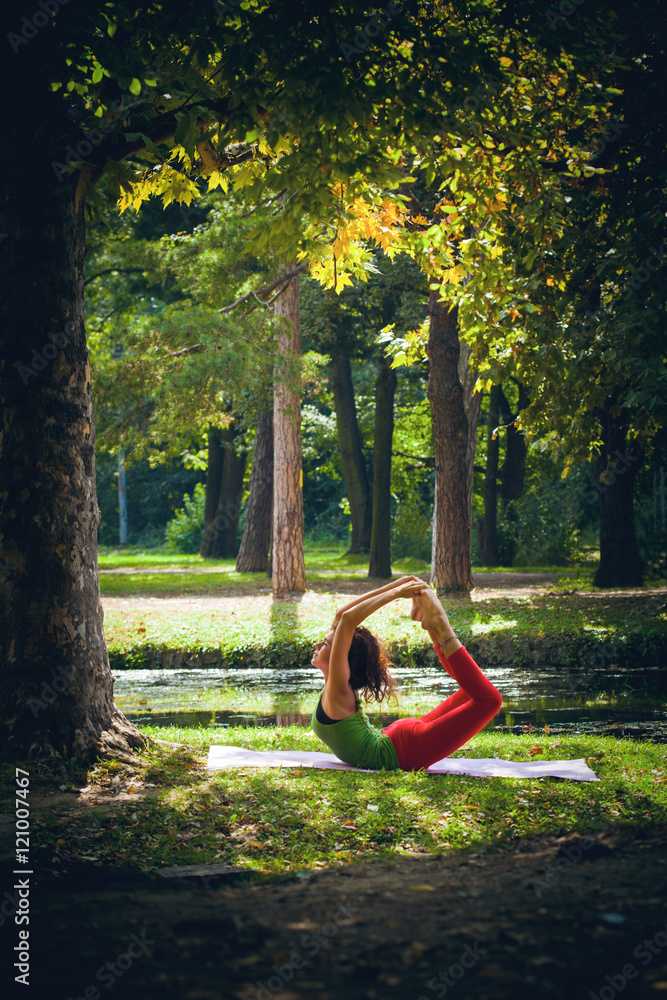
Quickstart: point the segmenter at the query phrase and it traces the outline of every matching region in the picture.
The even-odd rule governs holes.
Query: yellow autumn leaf
[[[209,175],[208,182],[208,190],[209,192],[220,186],[225,194],[227,194],[229,185],[228,179],[221,171],[214,171]]]

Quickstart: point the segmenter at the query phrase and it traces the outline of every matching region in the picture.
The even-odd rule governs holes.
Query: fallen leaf
[[[260,842],[253,838],[250,838],[244,841],[244,846],[257,848],[262,849],[264,845],[260,843]]]
[[[432,892],[436,891],[434,886],[426,884],[418,884],[416,885],[408,886],[408,891],[415,892]]]
[[[541,746],[536,746],[529,749],[529,753],[531,757],[535,756],[535,755],[543,753],[543,747]]]

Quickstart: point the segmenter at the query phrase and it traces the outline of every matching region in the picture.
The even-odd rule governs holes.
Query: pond
[[[193,727],[264,726],[308,725],[323,684],[321,672],[310,667],[281,670],[262,668],[246,669],[213,669],[115,670],[115,697],[120,708],[138,725]],[[519,732],[525,727],[596,730],[601,726],[639,726],[640,732],[646,729],[667,730],[667,703],[663,672],[655,673],[655,682],[647,686],[645,672],[640,679],[627,671],[605,675],[604,691],[584,673],[567,674],[560,669],[499,667],[486,669],[485,673],[503,695],[504,704],[488,728],[508,727]],[[400,716],[423,715],[455,690],[455,683],[437,666],[417,670],[396,668],[392,672],[399,684],[399,705],[392,701],[382,713],[367,710],[372,724],[382,727]]]

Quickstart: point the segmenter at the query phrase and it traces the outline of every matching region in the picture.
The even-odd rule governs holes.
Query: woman
[[[502,696],[485,676],[454,634],[446,614],[435,593],[417,577],[407,576],[355,599],[337,611],[331,631],[316,646],[311,663],[322,671],[326,683],[311,719],[311,728],[341,760],[355,768],[421,770],[448,756],[479,732],[498,712],[502,704]],[[393,600],[410,597],[413,602],[411,616],[428,632],[441,663],[459,686],[459,690],[422,718],[400,718],[380,731],[371,725],[356,693],[363,689],[366,702],[373,696],[378,702],[394,692],[395,682],[387,670],[390,665],[377,640],[361,623],[372,613]]]

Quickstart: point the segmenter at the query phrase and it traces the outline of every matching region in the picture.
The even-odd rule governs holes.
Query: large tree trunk
[[[369,568],[369,577],[389,578],[392,574],[391,567],[391,467],[394,418],[394,400],[397,381],[396,371],[390,367],[390,361],[383,356],[379,362],[379,369],[376,381],[375,396],[375,427],[373,493],[373,512]]]
[[[253,460],[243,534],[235,568],[239,572],[267,572],[269,565],[268,553],[270,543],[273,495],[273,412],[260,414],[255,434]]]
[[[219,428],[211,426],[208,431],[208,459],[205,492],[205,513],[204,532],[215,518],[218,505],[224,460],[224,449],[221,442]]]
[[[238,454],[233,447],[237,436],[237,430],[233,422],[230,426],[219,432],[220,440],[224,454],[218,500],[214,518],[205,528],[200,549],[200,555],[209,558],[235,558],[238,551],[237,532],[243,496],[243,483],[246,457],[244,453]]]
[[[350,505],[352,532],[349,553],[368,552],[370,548],[371,528],[373,513],[373,497],[368,479],[357,418],[350,360],[346,357],[339,357],[334,360],[333,392],[337,423],[337,434],[344,480]]]
[[[295,388],[294,361],[300,353],[300,280],[298,275],[290,281],[285,291],[276,301],[274,314],[285,318],[285,323],[278,336],[278,349],[283,370],[278,372],[274,388],[274,473],[272,559],[272,587],[275,596],[291,592],[304,592],[306,588],[303,543],[303,514],[301,424],[301,403],[299,391]]]
[[[500,385],[494,385],[490,392],[487,421],[487,452],[484,483],[484,518],[479,521],[477,526],[481,565],[488,567],[500,565],[497,543],[497,483],[499,456],[499,433],[496,429],[502,421],[500,414],[502,409],[502,391]]]
[[[468,424],[464,404],[464,393],[458,370],[460,350],[456,308],[451,309],[439,300],[438,291],[433,290],[429,300],[430,332],[426,350],[430,365],[427,393],[433,416],[435,464],[435,492],[432,573],[432,582],[438,590],[468,593],[472,590],[470,512],[468,481]]]
[[[595,586],[606,588],[611,587],[638,586],[642,585],[642,564],[634,525],[633,494],[634,481],[643,459],[643,452],[635,440],[628,445],[624,416],[616,417],[612,415],[612,401],[608,399],[601,417],[602,431],[602,449],[596,465],[596,484],[593,493],[599,495],[600,519],[600,565],[594,579]]]
[[[83,281],[85,238],[82,201],[52,193],[41,177],[42,157],[36,157],[35,178],[21,145],[8,144],[2,170],[3,187],[14,191],[0,218],[4,238],[0,242],[0,397],[3,403],[0,430],[0,739],[15,759],[44,754],[87,762],[101,753],[125,755],[130,748],[145,746],[146,738],[117,710],[103,629],[97,561],[97,530],[100,516],[95,483],[95,431],[89,362],[84,328]]]

